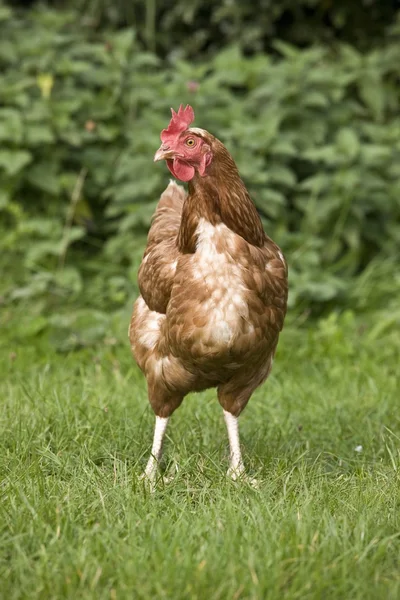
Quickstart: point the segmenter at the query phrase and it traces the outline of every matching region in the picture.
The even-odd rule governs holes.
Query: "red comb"
[[[184,109],[182,103],[176,113],[173,109],[171,109],[172,117],[169,124],[167,129],[162,130],[161,135],[161,140],[163,143],[167,143],[172,140],[178,135],[187,129],[194,120],[194,112],[191,106],[187,105]]]

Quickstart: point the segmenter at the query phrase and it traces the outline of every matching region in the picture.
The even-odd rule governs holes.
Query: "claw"
[[[227,472],[227,476],[231,478],[234,481],[239,481],[247,484],[256,489],[259,487],[259,482],[257,479],[249,477],[246,473],[243,465],[239,465],[241,466],[237,468],[230,467]]]
[[[151,493],[154,493],[156,488],[156,482],[155,477],[151,477],[145,472],[140,475],[139,480],[143,482],[145,489]]]

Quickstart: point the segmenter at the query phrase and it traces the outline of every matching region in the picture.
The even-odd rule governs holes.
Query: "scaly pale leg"
[[[170,417],[165,418],[156,416],[156,418],[152,448],[150,457],[147,464],[144,472],[141,477],[149,481],[152,489],[154,488],[158,465],[162,455],[162,450],[163,442],[169,418]]]
[[[224,417],[228,433],[230,449],[230,465],[227,474],[229,476],[234,480],[236,480],[243,476],[245,471],[241,453],[239,437],[238,420],[239,419],[224,409]]]

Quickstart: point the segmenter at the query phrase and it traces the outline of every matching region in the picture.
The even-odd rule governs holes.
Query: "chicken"
[[[129,334],[133,354],[147,381],[149,401],[156,417],[152,451],[143,475],[154,485],[168,419],[188,393],[216,387],[227,427],[230,449],[229,475],[234,479],[246,476],[239,442],[238,419],[254,391],[269,375],[286,311],[288,287],[286,262],[279,247],[265,234],[260,218],[230,154],[221,142],[205,130],[189,126],[194,120],[193,108],[181,105],[177,113],[173,111],[169,126],[160,133],[162,143],[153,160],[164,160],[175,179],[188,183],[188,193],[172,180],[162,195],[154,215],[138,277],[140,295],[134,305]]]

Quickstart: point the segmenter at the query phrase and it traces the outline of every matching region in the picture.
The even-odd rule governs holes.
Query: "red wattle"
[[[167,165],[169,169],[173,176],[181,181],[185,182],[189,181],[194,177],[195,173],[195,168],[189,164],[183,161],[178,158],[173,159],[175,160],[167,160]]]

